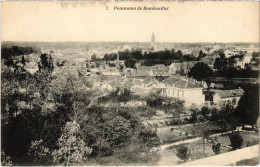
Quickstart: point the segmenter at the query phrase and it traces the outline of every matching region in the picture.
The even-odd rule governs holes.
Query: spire
[[[152,33],[151,42],[155,42],[155,37],[154,32]]]
[[[155,36],[153,31],[151,38],[151,47],[154,51],[156,47],[155,44]]]

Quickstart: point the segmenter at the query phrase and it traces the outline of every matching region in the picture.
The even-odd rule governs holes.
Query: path
[[[259,156],[259,144],[254,146],[253,146],[242,149],[237,150],[221,154],[205,158],[189,162],[180,164],[180,166],[220,166],[235,165],[236,163],[237,162],[242,160],[251,159]]]
[[[201,140],[203,139],[200,137],[195,137],[197,138],[189,139],[185,140],[169,144],[165,144],[160,146],[160,150],[162,151],[167,148],[171,146],[176,146],[182,144],[190,143]],[[209,136],[212,137],[213,137],[222,135],[222,133],[219,133],[215,134]],[[233,131],[229,131],[224,133],[223,133],[224,135],[232,132]]]

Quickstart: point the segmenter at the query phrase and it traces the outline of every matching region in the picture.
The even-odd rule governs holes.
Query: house
[[[193,67],[194,67],[195,64],[199,62],[197,61],[187,61],[185,62],[181,62],[183,63],[178,62],[172,63],[169,67],[170,70],[175,73],[177,72],[181,72],[181,70],[184,74],[188,73],[189,70]]]
[[[178,70],[177,66],[173,63],[169,66],[169,72],[173,75],[174,73],[175,75],[177,70]]]
[[[104,69],[101,68],[100,71],[103,75],[108,76],[120,76],[121,75],[117,68],[115,67],[107,67]]]
[[[118,89],[116,88],[120,88],[121,84],[117,81],[115,80],[111,80],[113,81],[105,82],[104,81],[104,85],[103,83],[101,87],[103,89],[107,89],[111,91],[114,91]]]
[[[173,97],[178,98],[185,101],[185,105],[187,106],[191,106],[193,104],[199,105],[203,105],[205,101],[205,96],[203,93],[203,87],[198,84],[198,83],[191,79],[178,76],[171,76],[163,81],[165,84],[167,88],[166,91],[167,93],[165,94],[169,97]]]
[[[209,100],[210,100],[215,104],[221,105],[232,104],[233,106],[237,106],[240,99],[243,95],[244,94],[244,90],[240,88],[239,89],[223,90],[214,89],[210,90],[210,95]]]
[[[144,80],[145,79],[135,79],[137,78],[133,79],[133,86],[132,87],[133,89],[138,88],[142,88],[142,84]]]
[[[168,69],[151,69],[149,72],[149,76],[169,76],[168,70],[169,71]]]
[[[152,69],[169,69],[163,64],[157,64],[153,66],[152,65]]]
[[[158,86],[159,82],[155,77],[149,76],[145,78],[142,84],[142,88],[148,90],[152,89],[157,86]]]

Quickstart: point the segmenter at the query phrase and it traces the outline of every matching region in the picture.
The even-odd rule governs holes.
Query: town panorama
[[[251,151],[259,147],[259,62],[260,56],[258,43],[184,43],[156,42],[156,33],[151,33],[150,42],[2,42],[1,55],[1,157],[2,165],[65,165],[136,165],[193,165],[213,163],[220,165],[258,165],[258,155]]]

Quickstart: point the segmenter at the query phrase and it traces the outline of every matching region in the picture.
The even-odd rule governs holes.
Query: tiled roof
[[[155,73],[153,74],[160,74],[158,75],[167,74],[168,70],[169,69],[153,69],[151,70]]]
[[[152,69],[166,69],[167,67],[163,64],[159,64],[152,66]]]
[[[199,85],[199,84],[194,81],[187,79],[183,79],[180,81],[175,83],[174,86],[177,88],[187,89],[194,88],[201,88]]]
[[[109,85],[111,85],[113,87],[120,87],[121,84],[118,82],[114,80],[110,82],[109,81]]]
[[[134,72],[130,75],[135,76],[148,76],[148,72],[145,70],[139,70],[141,69],[137,70],[137,72]]]
[[[234,89],[230,90],[212,90],[216,93],[214,94],[218,93],[218,94],[221,98],[232,97],[237,96],[239,97],[243,95],[244,94],[244,90],[242,89]]]
[[[142,81],[139,79],[134,79],[133,82],[134,85],[140,85],[138,86],[142,85]]]
[[[145,84],[150,84],[148,83],[153,82],[157,83],[158,82],[154,77],[148,76],[148,78],[147,76],[143,82]]]
[[[167,85],[172,85],[177,82],[180,81],[180,78],[178,77],[171,76],[162,81],[164,83]]]
[[[174,87],[179,88],[186,89],[195,88],[199,88],[203,87],[199,85],[200,84],[195,81],[187,78],[185,78],[172,76],[168,78],[163,81],[163,83],[165,83],[167,85],[174,85]]]

